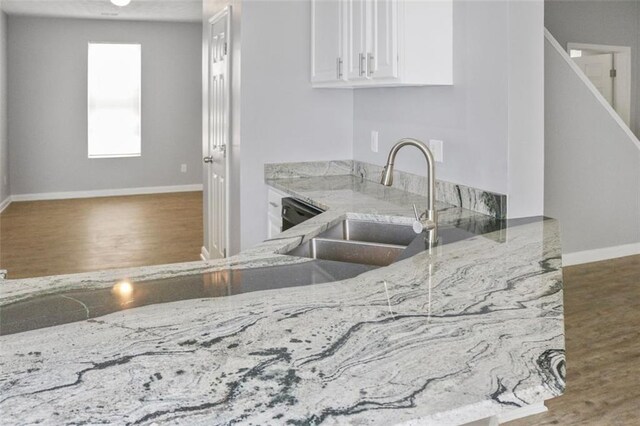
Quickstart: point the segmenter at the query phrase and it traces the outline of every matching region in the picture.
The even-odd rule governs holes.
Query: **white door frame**
[[[203,247],[201,256],[205,261],[210,258],[227,257],[228,253],[229,237],[229,171],[231,116],[231,87],[230,83],[231,77],[231,5],[228,5],[208,20],[207,72],[207,141],[205,148],[204,157],[211,159],[224,157],[224,221],[222,225],[224,229],[224,237],[222,253],[216,253],[214,235],[214,230],[216,226],[216,215],[220,210],[214,208],[213,170],[213,164],[205,164],[207,184],[207,201],[208,247]],[[212,41],[213,35],[212,27],[222,20],[226,20],[226,76],[223,91],[226,95],[224,101],[223,107],[225,111],[224,125],[219,135],[223,140],[214,140],[214,103],[212,85],[212,75],[214,48]]]
[[[631,128],[631,117],[630,113],[631,109],[631,66],[631,48],[627,46],[621,46],[581,43],[569,42],[567,45],[567,52],[574,50],[583,50],[596,51],[600,53],[613,53],[614,67],[617,71],[617,75],[614,81],[613,92],[613,108],[627,125]]]

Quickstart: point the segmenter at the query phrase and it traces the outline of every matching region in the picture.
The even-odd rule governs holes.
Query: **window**
[[[121,44],[89,43],[88,50],[88,158],[132,157],[141,155],[141,44]]]

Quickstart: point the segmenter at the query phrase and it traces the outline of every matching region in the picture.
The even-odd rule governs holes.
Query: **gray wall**
[[[7,44],[7,36],[6,15],[0,10],[0,204],[10,195],[9,168],[8,136],[7,133]]]
[[[200,24],[102,21],[8,16],[8,30],[9,96],[8,100],[11,192],[17,194],[162,186],[201,183],[201,28]],[[142,44],[142,156],[137,158],[111,159],[87,159],[87,45],[89,41],[133,42]],[[188,173],[180,173],[181,163],[188,164]]]
[[[640,242],[640,149],[623,129],[612,117],[567,62],[550,43],[545,43],[545,215],[560,219],[563,254],[630,244]]]
[[[632,64],[631,119],[630,128],[640,137],[640,1],[596,1],[574,1],[546,0],[545,5],[545,25],[565,50],[568,42],[627,46],[631,47]]]
[[[437,174],[439,179],[506,194],[508,190],[508,66],[508,2],[460,2],[454,2],[454,86],[364,89],[354,91],[354,144],[353,151],[355,159],[381,165],[385,163],[387,154],[393,143],[401,137],[409,136],[424,140],[439,139],[444,141],[444,163],[437,163]],[[425,168],[423,157],[408,151],[398,155],[397,169],[423,175]],[[379,153],[370,151],[370,130],[379,130]]]

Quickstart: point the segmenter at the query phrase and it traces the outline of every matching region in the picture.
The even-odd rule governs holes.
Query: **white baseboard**
[[[634,244],[629,244],[617,246],[571,253],[563,254],[562,259],[563,266],[569,266],[600,261],[634,255],[640,254],[640,243],[632,243]]]
[[[33,201],[48,200],[69,199],[86,198],[133,195],[156,194],[162,193],[183,192],[202,191],[203,184],[193,184],[191,185],[163,186],[134,188],[112,189],[85,191],[56,192],[46,193],[24,194],[15,194],[11,196],[11,202],[24,201]]]
[[[0,203],[0,213],[1,213],[11,204],[12,200],[12,196],[8,196],[1,202]]]
[[[210,260],[210,255],[207,249],[203,246],[201,248],[201,252],[200,257],[203,261],[207,261]]]

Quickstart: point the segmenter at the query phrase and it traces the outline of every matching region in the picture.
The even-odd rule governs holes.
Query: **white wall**
[[[543,215],[544,207],[544,53],[543,1],[537,0],[508,2],[508,5],[508,178],[508,204],[507,211],[509,217],[526,217]]]
[[[232,2],[234,9],[234,83],[232,170],[241,174],[232,181],[231,233],[239,233],[242,248],[250,247],[266,235],[266,193],[263,182],[263,164],[269,162],[304,161],[350,158],[382,165],[393,142],[406,135],[426,140],[432,138],[445,140],[445,163],[438,166],[438,177],[445,180],[520,197],[524,201],[521,210],[511,207],[523,215],[540,214],[542,210],[543,95],[542,82],[542,1],[535,1],[527,7],[513,8],[506,1],[454,2],[454,86],[348,90],[312,90],[309,83],[309,1],[273,1],[237,0]],[[420,174],[425,170],[424,160],[418,156],[402,152],[397,164],[398,169]],[[207,0],[204,7],[206,20],[227,3],[219,0]],[[380,148],[377,154],[370,152],[370,130],[380,131]],[[519,156],[510,157],[511,143],[532,157],[521,161]],[[517,27],[522,24],[534,28],[540,39]],[[510,101],[519,106],[519,115],[509,115]],[[512,35],[525,45],[508,43]],[[232,235],[231,254],[238,249]],[[524,124],[526,129],[517,133],[514,127]],[[533,186],[528,177],[540,178]],[[537,113],[531,114],[528,108],[538,108]],[[528,102],[518,96],[531,96]],[[512,59],[517,66],[509,67]]]
[[[632,74],[630,127],[636,135],[640,136],[640,1],[634,0],[629,1],[619,0],[614,1],[606,0],[574,1],[546,0],[545,5],[545,25],[565,50],[569,42],[623,46],[630,46],[632,58]]]
[[[631,133],[625,132],[625,128],[612,110],[606,108],[606,101],[599,102],[596,89],[591,90],[571,66],[572,62],[565,53],[561,55],[548,40],[545,45],[545,157],[545,215],[560,219],[563,254],[634,244],[637,252],[640,243],[640,145]]]
[[[201,182],[201,41],[201,26],[197,24],[111,21],[8,16],[8,33],[9,96],[8,100],[11,189],[13,194],[20,194],[194,184]],[[91,41],[133,42],[142,44],[142,156],[135,158],[109,159],[87,159],[87,43]],[[180,173],[180,167],[183,163],[188,165],[188,173]]]
[[[540,215],[543,209],[543,51],[542,38],[543,22],[543,3],[539,1],[519,2],[487,1],[454,1],[454,86],[365,89],[354,91],[354,159],[384,166],[390,147],[401,137],[414,137],[426,142],[430,139],[444,140],[444,163],[437,163],[437,178],[444,180],[509,195],[508,217]],[[425,174],[424,158],[408,150],[399,154],[397,169],[419,174]],[[373,129],[379,131],[379,153],[373,153],[370,148],[370,133]]]
[[[9,164],[7,115],[7,34],[6,15],[0,10],[0,204],[10,195],[9,168]]]
[[[233,2],[233,86],[231,168],[231,232],[230,253],[250,247],[266,238],[266,187],[264,183],[264,164],[272,162],[306,161],[352,158],[353,112],[353,95],[351,91],[313,90],[309,82],[310,70],[310,2],[294,0],[276,1],[243,0]],[[204,7],[204,22],[227,3],[211,0],[206,0]]]
[[[361,89],[354,92],[354,159],[384,166],[390,147],[401,137],[414,137],[426,142],[430,139],[444,140],[444,163],[437,163],[437,177],[443,180],[506,194],[508,190],[508,69],[507,65],[508,43],[508,2],[466,1],[454,1],[453,58],[454,86],[369,89]],[[425,173],[424,159],[409,150],[398,153],[397,169],[421,175]],[[370,130],[379,130],[379,153],[370,151]]]
[[[312,89],[310,83],[310,1],[289,0],[285,1],[244,1],[242,21],[242,112],[241,143],[242,149],[241,183],[242,247],[247,248],[254,245],[266,236],[266,189],[264,183],[264,163],[343,159],[352,157],[353,114],[353,96],[350,91]]]

